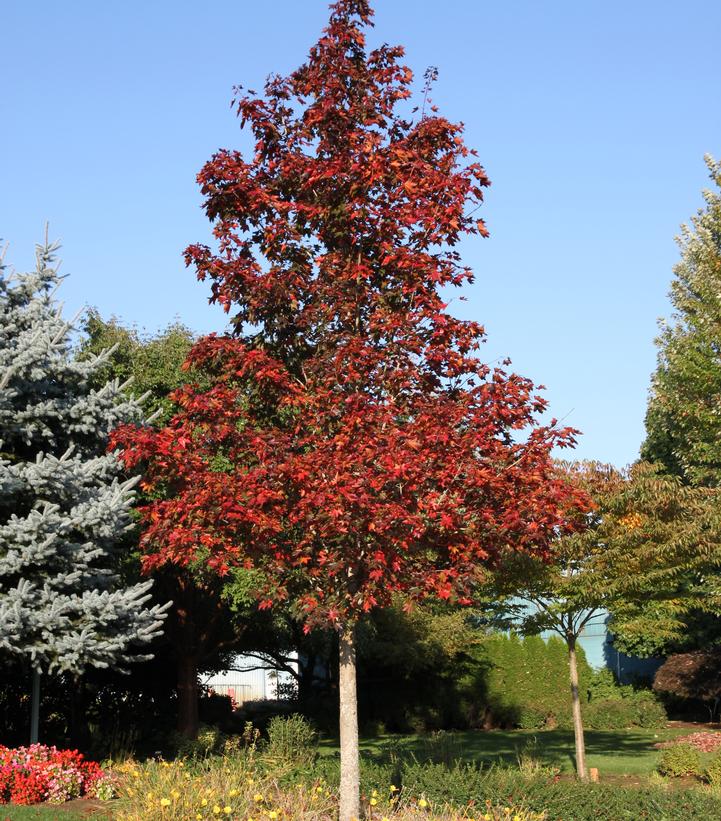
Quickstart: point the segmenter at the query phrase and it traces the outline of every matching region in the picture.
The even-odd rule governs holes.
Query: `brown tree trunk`
[[[360,788],[358,723],[357,710],[355,625],[347,625],[339,632],[339,692],[340,714],[340,748],[341,764],[339,821],[357,821],[360,817],[359,792]]]
[[[576,639],[572,637],[568,639],[570,679],[572,703],[572,710],[576,757],[576,768],[578,777],[583,781],[588,780],[585,756],[585,744],[579,692],[579,685],[576,652]]]
[[[198,668],[196,656],[188,655],[179,657],[177,664],[177,678],[178,708],[177,729],[179,733],[192,740],[197,739],[199,722],[198,709]]]

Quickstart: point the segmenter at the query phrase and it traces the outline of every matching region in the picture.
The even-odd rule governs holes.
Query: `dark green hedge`
[[[476,651],[479,663],[483,666],[484,678],[478,696],[484,699],[489,708],[493,725],[529,729],[571,727],[571,707],[569,681],[568,652],[562,640],[554,635],[546,641],[538,636],[520,638],[514,635],[490,635]],[[581,694],[587,692],[593,673],[583,652],[579,647],[578,662]]]

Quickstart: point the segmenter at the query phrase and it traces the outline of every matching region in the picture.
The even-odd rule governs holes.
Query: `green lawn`
[[[93,801],[76,800],[64,805],[54,805],[46,804],[31,806],[23,806],[4,804],[0,804],[0,821],[88,821],[92,819],[96,821],[108,820],[112,814],[112,801],[106,804]]]
[[[456,760],[489,764],[500,762],[515,764],[521,751],[528,745],[536,747],[532,754],[547,764],[560,767],[563,771],[570,772],[574,769],[574,743],[572,730],[532,731],[515,730],[511,731],[473,731],[446,733],[425,736],[413,735],[404,736],[388,735],[362,740],[361,745],[362,754],[373,759],[383,759],[393,755],[415,757],[419,760],[433,760],[451,764]],[[602,775],[606,774],[639,776],[649,775],[654,769],[662,752],[653,747],[654,743],[692,732],[686,728],[651,730],[587,731],[586,736],[587,763],[589,767],[597,767]],[[325,741],[320,745],[324,754],[334,754],[337,750],[337,742]]]
[[[0,821],[50,821],[55,818],[59,821],[85,821],[93,817],[76,809],[67,810],[60,805],[49,806],[45,805],[39,806],[0,805]]]

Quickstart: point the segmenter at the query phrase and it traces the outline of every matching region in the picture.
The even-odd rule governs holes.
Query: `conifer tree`
[[[117,424],[140,419],[140,404],[126,397],[116,380],[95,389],[90,386],[92,374],[105,363],[108,352],[80,361],[72,356],[72,322],[65,321],[54,295],[61,280],[54,260],[58,245],[46,241],[36,249],[36,269],[32,273],[7,275],[3,267],[0,276],[0,650],[24,656],[35,673],[32,734],[37,734],[37,684],[39,673],[68,672],[80,675],[86,667],[120,666],[146,657],[141,651],[161,632],[165,607],[147,605],[151,581],[122,588],[115,567],[114,547],[131,522],[130,512],[135,479],[123,480],[116,455],[107,451],[108,434]]]
[[[653,377],[646,419],[647,438],[642,449],[642,458],[662,463],[669,472],[682,478],[688,484],[721,487],[721,419],[718,410],[721,399],[721,361],[718,356],[721,343],[721,164],[707,155],[706,161],[715,190],[704,191],[705,206],[692,218],[690,226],[683,225],[678,241],[681,249],[681,259],[674,269],[675,277],[671,285],[670,298],[675,311],[672,323],[663,325],[658,340],[658,367]]]

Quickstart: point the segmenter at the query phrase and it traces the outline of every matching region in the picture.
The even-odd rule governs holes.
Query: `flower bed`
[[[338,815],[338,790],[311,770],[293,771],[277,763],[273,766],[270,761],[254,762],[253,757],[240,755],[213,756],[201,761],[150,761],[143,763],[128,761],[116,766],[119,799],[114,816],[119,821],[134,821],[186,819],[193,821],[325,821]],[[361,789],[362,820],[367,821],[506,821],[548,821],[545,813],[532,811],[509,802],[477,801],[471,806],[457,808],[419,792],[411,792],[387,783],[378,783],[376,788],[370,787]]]
[[[713,752],[721,748],[721,732],[700,731],[691,734],[677,737],[671,740],[654,744],[654,748],[665,749],[682,744],[688,744],[702,752]]]
[[[114,784],[112,776],[106,774],[96,762],[86,760],[77,750],[59,750],[53,746],[35,744],[28,747],[8,748],[0,745],[0,802],[26,805],[44,802],[59,804],[72,799],[85,796],[109,800],[114,794]]]

